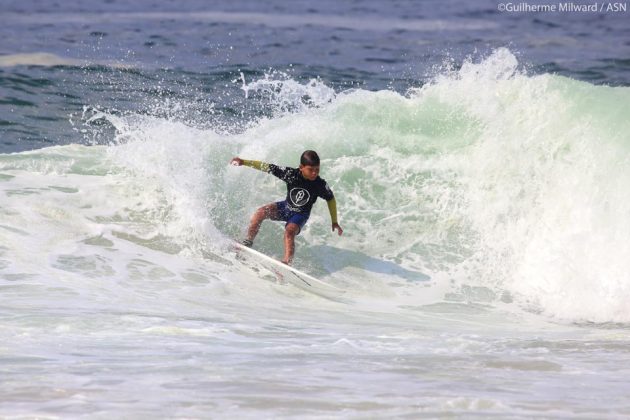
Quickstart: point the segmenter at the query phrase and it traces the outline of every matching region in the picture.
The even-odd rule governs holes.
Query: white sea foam
[[[0,342],[2,413],[7,416],[59,416],[206,417],[210,416],[268,417],[530,416],[627,416],[627,336],[626,322],[628,207],[627,123],[617,105],[629,99],[626,88],[597,87],[554,76],[527,76],[507,50],[500,50],[483,62],[471,62],[408,95],[358,90],[334,93],[321,83],[248,81],[249,89],[272,89],[270,100],[292,104],[236,135],[199,130],[165,118],[97,112],[85,118],[102,119],[117,130],[109,146],[62,146],[0,157],[0,312]],[[305,148],[316,148],[322,157],[322,174],[336,193],[344,236],[333,236],[325,204],[317,202],[308,225],[298,238],[296,266],[348,290],[354,303],[331,302],[273,281],[236,261],[224,241],[241,235],[254,208],[284,196],[284,184],[265,173],[227,165],[233,155],[291,165]],[[281,224],[265,223],[255,246],[273,256],[281,253]],[[601,322],[594,328],[557,323],[558,319]],[[527,384],[527,392],[512,392],[513,383]],[[322,100],[303,102],[304,92],[314,98],[313,88]]]

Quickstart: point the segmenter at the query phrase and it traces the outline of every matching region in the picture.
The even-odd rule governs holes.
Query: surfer
[[[326,181],[319,177],[320,167],[320,160],[316,151],[308,150],[301,155],[299,168],[283,167],[268,163],[252,160],[247,160],[235,157],[231,160],[231,164],[237,166],[248,166],[272,174],[287,183],[287,195],[285,200],[268,204],[257,209],[251,219],[246,238],[242,241],[243,245],[251,247],[263,221],[268,219],[286,222],[285,227],[284,242],[285,250],[283,263],[290,264],[293,258],[295,245],[294,244],[295,236],[298,235],[310,216],[311,208],[319,196],[326,200],[331,218],[333,231],[337,230],[338,235],[342,235],[343,230],[338,223],[337,217],[336,200]]]

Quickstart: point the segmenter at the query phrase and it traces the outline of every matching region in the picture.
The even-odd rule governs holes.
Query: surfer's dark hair
[[[300,163],[301,165],[310,166],[319,166],[320,164],[320,159],[318,155],[315,151],[311,150],[306,150],[308,151],[303,152],[300,159]]]

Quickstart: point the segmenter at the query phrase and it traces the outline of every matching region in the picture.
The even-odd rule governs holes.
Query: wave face
[[[571,321],[630,322],[630,308],[625,297],[629,287],[630,181],[628,158],[630,123],[623,112],[630,106],[629,88],[596,86],[555,75],[530,76],[520,71],[513,53],[501,48],[479,63],[465,62],[458,70],[443,70],[432,82],[403,95],[390,91],[353,90],[337,92],[316,79],[306,83],[267,77],[243,83],[245,93],[265,98],[273,112],[237,134],[219,130],[196,129],[172,119],[131,114],[122,115],[93,110],[83,116],[92,136],[116,129],[108,147],[62,146],[0,157],[1,184],[11,203],[2,214],[8,265],[19,265],[19,256],[56,238],[67,246],[128,243],[186,258],[212,255],[219,261],[226,256],[225,239],[242,235],[252,212],[259,206],[284,197],[284,185],[273,177],[245,168],[228,167],[232,155],[297,167],[300,152],[315,148],[322,158],[322,174],[336,193],[344,237],[332,237],[325,205],[317,203],[311,220],[298,240],[298,264],[315,274],[361,290],[365,274],[392,275],[395,280],[366,291],[376,295],[386,289],[392,305],[403,305],[413,301],[488,301]],[[257,242],[260,249],[271,254],[281,252],[281,225],[265,224]],[[33,228],[34,243],[13,241]],[[86,255],[87,266],[98,266],[98,257]],[[62,258],[75,268],[82,264]],[[31,208],[28,220],[21,208]],[[219,272],[227,268],[217,261]]]

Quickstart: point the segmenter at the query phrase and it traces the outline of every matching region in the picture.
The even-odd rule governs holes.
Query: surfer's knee
[[[265,208],[264,207],[260,207],[255,211],[254,216],[257,219],[264,219],[266,214]]]
[[[270,205],[266,205],[261,207],[256,210],[254,214],[254,218],[260,221],[273,217],[273,210]]]
[[[285,228],[285,237],[294,237],[299,233],[300,229],[299,225],[298,225],[294,223],[288,223]]]

